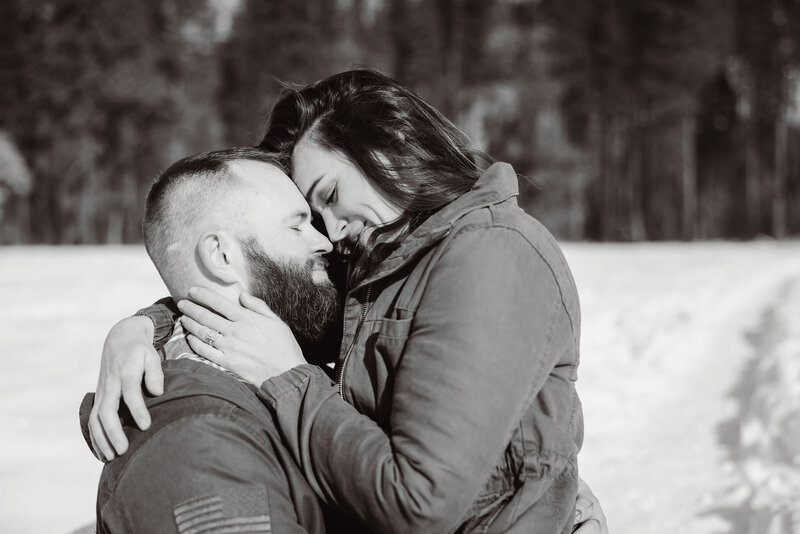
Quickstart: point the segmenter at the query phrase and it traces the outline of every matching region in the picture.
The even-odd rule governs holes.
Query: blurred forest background
[[[307,83],[352,66],[372,66],[397,77],[459,124],[480,148],[532,179],[522,187],[522,205],[562,238],[614,241],[781,237],[800,234],[800,0],[136,0],[2,0],[0,12],[0,243],[123,243],[139,241],[142,204],[152,178],[174,160],[194,152],[258,142],[267,113],[283,82]]]

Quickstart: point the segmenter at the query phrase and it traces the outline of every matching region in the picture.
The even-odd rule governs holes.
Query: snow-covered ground
[[[791,502],[800,502],[798,476],[800,425],[800,242],[607,245],[567,244],[564,248],[578,284],[583,306],[582,366],[579,387],[586,415],[586,437],[581,458],[582,475],[601,499],[612,534],[683,533],[692,534],[790,532]],[[104,335],[115,321],[166,293],[141,247],[0,248],[0,329],[5,354],[0,389],[0,533],[68,533],[93,520],[96,483],[102,465],[89,454],[77,426],[77,407],[84,392],[94,389]]]
[[[770,341],[779,346],[800,338],[800,316],[794,303],[800,302],[800,243],[755,243],[744,244],[712,243],[697,244],[577,245],[565,247],[575,274],[583,304],[582,366],[579,382],[586,418],[586,437],[581,459],[582,475],[597,493],[607,514],[612,533],[704,533],[778,534],[792,530],[768,530],[760,523],[749,525],[761,505],[754,505],[754,480],[742,470],[741,417],[750,405],[753,391],[762,388],[754,381],[753,364],[773,352],[762,339],[779,325],[783,333]],[[796,341],[792,359],[800,362]],[[795,391],[800,385],[800,377],[795,372]]]

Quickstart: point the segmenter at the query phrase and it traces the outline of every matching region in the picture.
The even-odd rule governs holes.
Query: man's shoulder
[[[266,408],[260,403],[253,387],[241,382],[228,374],[198,361],[186,358],[182,359],[162,361],[162,368],[164,373],[165,391],[161,396],[153,396],[144,391],[146,405],[151,414],[154,426],[161,427],[183,417],[235,408],[251,414],[254,418],[264,420],[267,416]],[[87,445],[91,450],[91,441],[89,435],[89,420],[92,407],[95,401],[95,394],[90,392],[84,395],[79,410],[79,419],[81,430]],[[120,415],[126,435],[130,438],[139,434],[136,424],[125,405],[121,403]]]
[[[193,514],[212,510],[220,517],[218,527],[228,526],[227,521],[239,528],[245,525],[260,532],[272,528],[276,531],[315,532],[322,530],[321,511],[316,507],[297,508],[294,502],[314,503],[316,498],[283,444],[269,414],[252,389],[228,374],[200,362],[183,359],[164,362],[165,394],[147,400],[153,423],[147,431],[140,431],[129,421],[124,426],[130,442],[128,451],[105,466],[98,490],[98,523],[110,525],[110,531],[173,532],[193,522]]]
[[[128,451],[105,466],[104,477],[110,489],[116,486],[120,479],[133,468],[137,473],[151,469],[146,464],[157,466],[181,465],[184,473],[189,465],[195,470],[212,460],[215,464],[233,451],[241,450],[243,445],[256,446],[258,454],[271,449],[275,430],[271,417],[252,390],[232,377],[202,363],[190,360],[164,361],[165,393],[157,397],[149,397],[146,402],[151,418],[151,425],[146,431],[139,430],[130,416],[123,414],[123,428],[129,442]]]
[[[257,428],[261,432],[265,428],[275,428],[271,415],[259,399],[255,387],[239,380],[225,372],[195,360],[185,359],[164,361],[162,365],[164,374],[164,393],[159,396],[148,396],[145,401],[152,418],[151,428],[141,436],[132,418],[123,417],[123,425],[129,439],[137,437],[146,441],[149,435],[184,418],[205,415],[214,415],[218,417],[229,417],[243,426]]]
[[[230,373],[194,359],[185,358],[174,360],[167,360],[162,362],[162,367],[164,374],[164,394],[157,397],[153,396],[145,399],[148,408],[176,402],[180,399],[191,397],[209,397],[218,401],[232,403],[247,411],[265,412],[265,409],[258,399],[255,387],[238,379]]]
[[[153,422],[149,430],[142,432],[126,426],[130,443],[128,452],[104,466],[98,493],[98,511],[105,522],[126,522],[128,526],[120,531],[166,531],[181,523],[182,509],[194,502],[198,507],[211,500],[221,505],[226,501],[221,493],[227,488],[236,488],[248,502],[267,502],[264,492],[272,480],[282,481],[281,469],[273,442],[258,422],[237,407],[218,398],[207,396],[175,398],[151,411]]]

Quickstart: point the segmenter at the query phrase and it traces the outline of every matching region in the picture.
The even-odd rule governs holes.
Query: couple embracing
[[[283,95],[273,109],[261,145],[200,154],[176,162],[158,177],[148,196],[143,226],[146,249],[172,295],[115,325],[106,341],[97,392],[84,398],[81,414],[85,436],[100,459],[106,461],[98,491],[97,532],[515,532],[534,533],[605,532],[605,519],[595,498],[578,477],[577,455],[583,439],[583,413],[575,388],[579,358],[580,309],[576,289],[568,265],[550,232],[516,205],[517,177],[512,168],[472,149],[464,135],[436,109],[390,78],[373,71],[353,69]],[[328,257],[346,257],[346,275],[340,288],[327,273]],[[311,354],[326,353],[336,368],[309,363]],[[330,344],[332,330],[341,349]]]

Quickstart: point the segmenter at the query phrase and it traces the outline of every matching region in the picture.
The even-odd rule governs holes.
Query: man
[[[107,464],[102,471],[97,500],[97,532],[320,532],[324,530],[322,511],[316,497],[283,445],[266,409],[257,398],[256,388],[193,352],[178,321],[172,336],[162,350],[165,394],[146,400],[153,422],[146,432],[139,431],[129,414],[123,419],[130,450]],[[311,211],[300,193],[270,155],[256,149],[232,149],[201,154],[180,160],[160,175],[148,195],[143,228],[146,248],[174,300],[187,298],[190,286],[208,287],[237,300],[243,291],[262,299],[293,331],[299,341],[313,342],[337,314],[337,293],[327,275],[322,255],[331,251],[331,243],[311,225]],[[94,396],[88,394],[81,407],[81,424],[89,446],[88,419]],[[143,326],[152,330],[150,319],[142,316]]]

